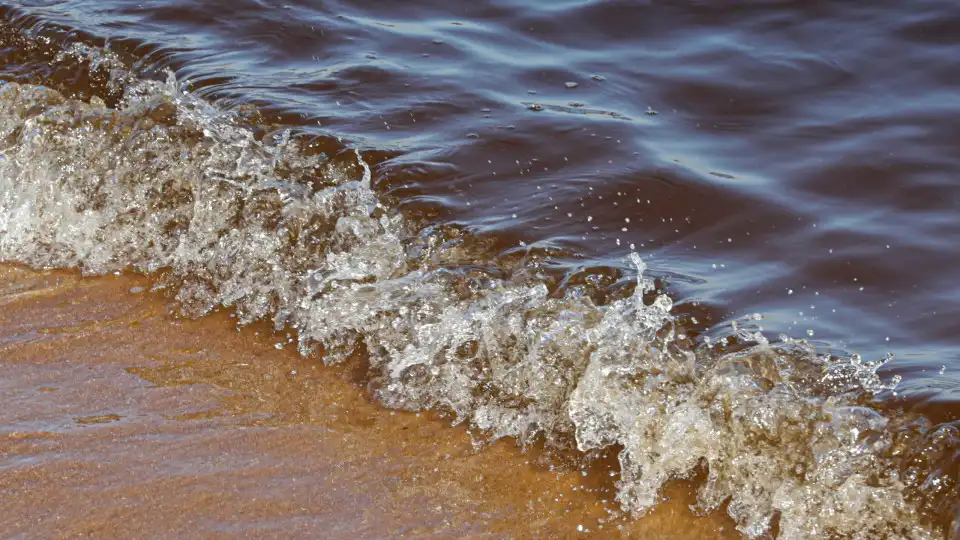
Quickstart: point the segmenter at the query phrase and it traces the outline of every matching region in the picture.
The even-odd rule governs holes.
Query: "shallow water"
[[[39,272],[0,266],[0,358],[5,376],[0,384],[0,453],[6,460],[0,469],[1,531],[9,538],[142,537],[165,538],[414,537],[423,538],[572,536],[580,525],[597,537],[666,538],[732,538],[733,525],[720,517],[694,518],[684,506],[694,500],[688,486],[673,486],[659,511],[641,523],[626,518],[610,503],[616,463],[599,458],[585,467],[532,449],[523,453],[506,443],[477,448],[465,432],[423,415],[388,411],[372,404],[356,384],[355,368],[323,368],[289,351],[274,350],[270,328],[254,327],[236,333],[225,314],[192,321],[172,316],[170,302],[143,290],[151,284],[143,278],[123,276],[81,280],[74,272]]]
[[[376,2],[165,2],[162,6],[66,0],[5,8],[3,79],[54,88],[6,85],[0,92],[5,150],[1,177],[0,258],[38,266],[75,267],[94,274],[129,268],[153,274],[191,316],[229,305],[243,322],[265,319],[295,331],[287,344],[328,362],[354,355],[369,357],[373,393],[387,407],[440,410],[489,433],[588,451],[623,447],[618,501],[637,516],[653,508],[667,479],[710,473],[698,496],[701,512],[725,506],[748,537],[777,527],[784,538],[816,534],[925,536],[929,527],[956,535],[959,376],[957,258],[958,98],[955,59],[960,57],[960,9],[952,3],[676,4],[484,2],[461,6]]]

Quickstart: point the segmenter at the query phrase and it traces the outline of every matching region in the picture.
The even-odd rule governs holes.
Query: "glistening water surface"
[[[266,319],[297,332],[288,344],[330,363],[358,353],[369,359],[373,392],[385,406],[436,409],[497,435],[589,450],[621,447],[619,504],[638,515],[653,508],[667,479],[703,474],[699,511],[727,510],[744,535],[902,537],[957,536],[960,289],[954,267],[960,244],[960,127],[960,8],[953,2],[333,2],[26,2],[4,8],[0,125],[5,147],[0,165],[0,259],[101,273],[127,268],[153,273],[193,316],[227,305],[245,322]]]

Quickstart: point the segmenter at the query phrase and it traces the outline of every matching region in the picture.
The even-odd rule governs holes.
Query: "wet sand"
[[[654,513],[636,521],[620,515],[614,503],[615,460],[600,460],[587,471],[504,440],[477,450],[468,431],[429,415],[390,411],[370,402],[356,366],[329,367],[275,345],[285,338],[260,325],[238,331],[226,312],[196,320],[177,317],[175,306],[160,294],[149,292],[150,280],[139,276],[81,277],[75,272],[42,272],[0,264],[0,507],[0,535],[6,538],[141,537],[164,538],[280,537],[366,538],[549,537],[716,538],[737,537],[730,521],[718,515],[698,519],[687,508],[695,500],[688,486],[675,485]]]

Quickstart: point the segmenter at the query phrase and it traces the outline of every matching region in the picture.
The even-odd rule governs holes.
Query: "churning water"
[[[935,538],[958,534],[960,290],[954,265],[959,260],[960,114],[960,10],[950,2],[894,3],[676,3],[483,1],[455,6],[442,2],[164,2],[162,6],[75,0],[3,8],[0,105],[0,260],[100,274],[129,268],[152,275],[192,317],[229,306],[242,324],[264,319],[294,332],[286,345],[329,363],[359,355],[367,359],[372,392],[387,407],[437,410],[499,437],[588,451],[615,447],[621,464],[618,503],[638,517],[655,506],[669,479],[701,477],[696,512],[727,511],[745,535]]]

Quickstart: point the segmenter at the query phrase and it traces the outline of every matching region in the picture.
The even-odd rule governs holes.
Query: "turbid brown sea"
[[[955,2],[512,0],[445,1],[317,0],[0,0],[0,438],[0,537],[460,537],[672,537],[960,539],[960,71],[960,6]]]
[[[37,272],[20,267],[0,266],[0,363],[2,367],[0,425],[0,500],[4,501],[0,527],[3,538],[292,538],[409,538],[574,537],[579,525],[598,538],[736,538],[732,524],[721,515],[697,518],[685,507],[693,501],[688,484],[671,486],[657,511],[641,521],[628,520],[612,503],[616,464],[608,459],[585,465],[504,442],[486,445],[437,417],[383,409],[369,399],[354,366],[327,367],[273,346],[279,336],[262,324],[238,331],[226,312],[194,321],[176,316],[176,307],[160,294],[146,292],[150,280],[128,275],[83,279],[74,272]]]

